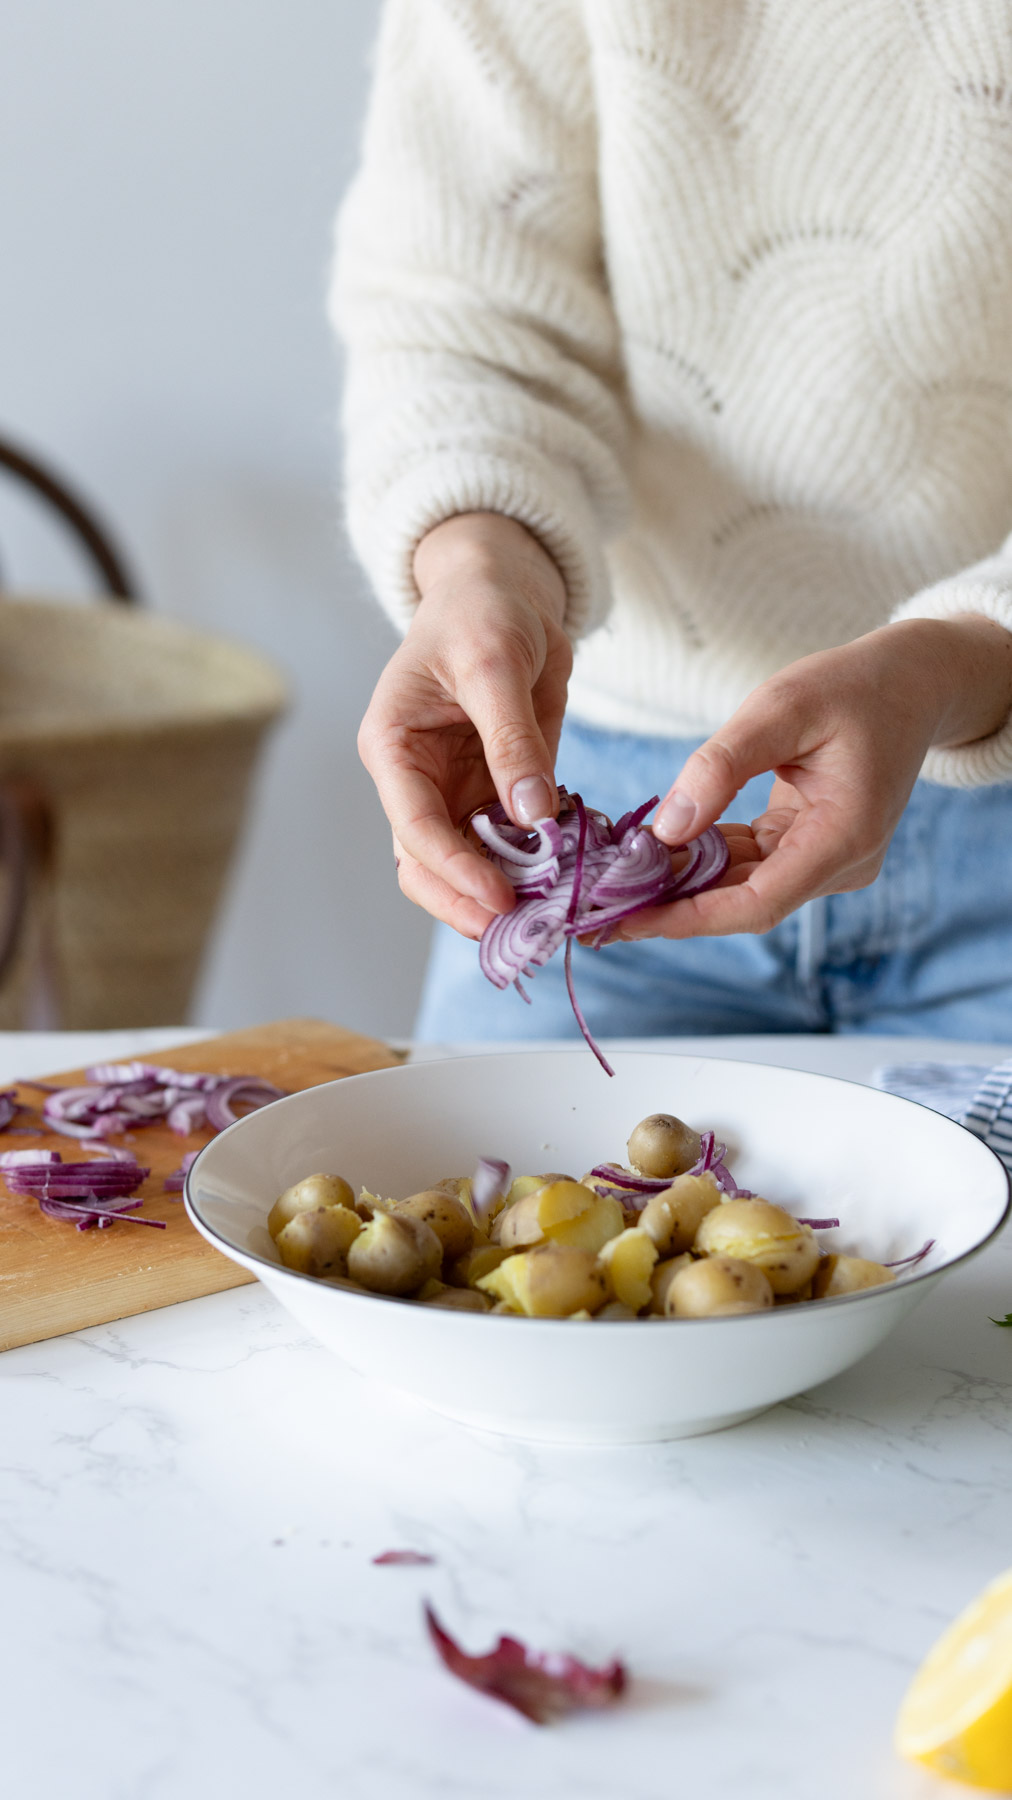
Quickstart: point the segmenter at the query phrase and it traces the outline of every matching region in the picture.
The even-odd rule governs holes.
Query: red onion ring
[[[518,979],[544,965],[566,940],[566,986],[578,1028],[608,1074],[614,1073],[595,1042],[576,999],[572,973],[572,939],[591,938],[600,949],[609,930],[636,911],[700,893],[717,882],[728,866],[729,851],[722,833],[713,826],[686,847],[690,856],[685,866],[673,876],[669,851],[641,823],[657,803],[656,795],[612,826],[606,815],[585,806],[581,797],[559,790],[564,809],[558,820],[544,820],[530,831],[511,825],[498,801],[472,815],[470,823],[492,862],[511,880],[517,899],[512,911],[492,919],[479,942],[479,963],[485,977],[501,990],[512,984],[527,999]],[[721,1166],[718,1176],[733,1186],[729,1172]]]
[[[923,1244],[919,1250],[911,1255],[883,1265],[888,1268],[896,1268],[913,1267],[926,1257],[934,1245],[936,1240],[930,1239]]]
[[[47,1129],[85,1141],[97,1141],[163,1119],[181,1136],[207,1126],[216,1131],[236,1121],[235,1102],[251,1111],[283,1095],[283,1090],[257,1077],[220,1075],[170,1069],[137,1061],[125,1064],[97,1064],[88,1070],[89,1084],[59,1089],[47,1087],[42,1112]]]
[[[223,1080],[206,1096],[205,1109],[207,1123],[216,1131],[221,1130],[234,1123],[240,1116],[234,1109],[236,1103],[241,1103],[249,1110],[255,1110],[271,1101],[282,1097],[283,1091],[271,1083],[259,1078],[240,1076]]]

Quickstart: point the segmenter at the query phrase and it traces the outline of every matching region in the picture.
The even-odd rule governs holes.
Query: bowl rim
[[[999,1166],[1005,1187],[1005,1204],[996,1222],[978,1242],[936,1268],[908,1272],[890,1284],[827,1298],[833,1309],[857,1303],[883,1303],[900,1291],[925,1283],[935,1284],[939,1278],[980,1254],[1001,1233],[1012,1215],[1012,1174],[995,1150],[961,1124],[922,1102],[856,1080],[788,1066],[686,1052],[637,1050],[616,1052],[616,1057],[648,1057],[666,1061],[717,1062],[730,1069],[772,1068],[818,1082],[857,1088],[944,1119],[956,1129],[963,1130]],[[257,1114],[252,1112],[236,1120],[202,1147],[185,1176],[182,1196],[188,1218],[203,1237],[229,1259],[256,1272],[260,1267],[285,1280],[311,1283],[315,1289],[325,1288],[353,1305],[377,1302],[411,1308],[444,1318],[512,1324],[510,1316],[434,1307],[420,1307],[412,1297],[390,1296],[362,1291],[291,1269],[256,1252],[238,1249],[201,1216],[191,1187],[205,1156]],[[383,1077],[404,1077],[414,1070],[458,1063],[469,1058],[450,1055],[344,1076],[287,1094],[269,1104],[271,1108],[302,1099],[305,1095]],[[760,1318],[796,1320],[812,1318],[807,1307],[774,1307],[766,1311],[714,1318],[670,1319],[657,1315],[656,1322],[680,1326],[746,1325]],[[482,1052],[473,1060],[530,1060],[532,1055],[581,1058],[587,1055],[584,1045],[541,1049],[533,1042],[530,1048]],[[610,1320],[526,1317],[523,1323],[549,1329],[604,1323],[619,1331],[640,1327],[650,1319]],[[826,1298],[819,1303],[819,1313],[827,1303]]]

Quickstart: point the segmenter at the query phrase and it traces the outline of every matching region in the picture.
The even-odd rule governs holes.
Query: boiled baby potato
[[[614,1197],[602,1196],[593,1198],[590,1205],[578,1216],[547,1225],[545,1235],[549,1241],[597,1253],[624,1229],[625,1217],[621,1204]]]
[[[729,1316],[765,1310],[773,1306],[773,1290],[767,1277],[755,1263],[723,1255],[715,1255],[690,1262],[675,1274],[667,1289],[665,1308],[668,1317],[693,1318]]]
[[[450,1264],[446,1272],[447,1282],[458,1288],[474,1287],[481,1278],[497,1267],[512,1252],[509,1248],[498,1245],[478,1242],[461,1257]]]
[[[543,1183],[507,1205],[492,1222],[489,1232],[491,1243],[514,1250],[543,1241],[544,1234],[539,1219],[537,1202]]]
[[[560,1178],[536,1188],[509,1206],[493,1224],[492,1239],[505,1247],[516,1249],[550,1240],[595,1252],[610,1238],[623,1229],[624,1215],[620,1204],[613,1199],[599,1197],[583,1184]]]
[[[546,1175],[526,1175],[514,1178],[509,1189],[506,1199],[508,1206],[526,1197],[547,1184],[553,1177]]]
[[[627,1152],[632,1167],[646,1177],[664,1178],[688,1171],[701,1156],[700,1135],[675,1116],[657,1112],[641,1120],[635,1127],[628,1141]]]
[[[672,1281],[682,1268],[690,1266],[693,1260],[687,1252],[682,1254],[657,1262],[650,1276],[651,1300],[651,1315],[665,1315],[667,1293]]]
[[[348,1182],[339,1176],[322,1173],[315,1173],[304,1178],[286,1190],[273,1205],[268,1216],[267,1226],[272,1238],[277,1239],[280,1232],[298,1213],[338,1205],[353,1209],[355,1205],[354,1193]]]
[[[299,1272],[316,1276],[342,1276],[346,1273],[348,1252],[363,1229],[361,1220],[352,1209],[341,1204],[296,1213],[276,1236],[276,1244],[285,1266]]]
[[[719,1255],[747,1261],[763,1269],[775,1294],[791,1294],[801,1289],[814,1273],[820,1259],[820,1250],[812,1228],[802,1224],[784,1209],[761,1199],[728,1201],[709,1212],[703,1219],[696,1236],[694,1247],[702,1255]]]
[[[447,1177],[433,1182],[427,1192],[435,1191],[446,1194],[459,1201],[469,1216],[473,1218],[473,1211],[471,1201],[471,1186],[470,1179],[465,1177]]]
[[[721,1202],[721,1191],[714,1176],[707,1172],[698,1176],[684,1174],[675,1178],[670,1187],[651,1196],[640,1214],[639,1224],[652,1240],[662,1259],[691,1250],[703,1218]]]
[[[393,1216],[410,1216],[421,1220],[433,1230],[443,1246],[443,1255],[453,1261],[470,1249],[474,1241],[475,1229],[471,1216],[459,1197],[453,1195],[442,1189],[436,1188],[421,1191],[395,1204],[390,1210]]]
[[[370,1291],[401,1297],[415,1293],[428,1279],[438,1275],[442,1261],[442,1245],[432,1228],[424,1221],[405,1214],[399,1216],[391,1212],[376,1212],[352,1244],[348,1256],[348,1273]]]
[[[604,1270],[610,1298],[637,1314],[649,1305],[652,1299],[651,1278],[658,1256],[657,1248],[646,1232],[637,1226],[624,1230],[604,1244],[599,1253],[599,1260]]]
[[[857,1292],[893,1281],[895,1277],[894,1271],[875,1261],[853,1256],[832,1254],[823,1257],[815,1273],[812,1285],[813,1297],[819,1299]]]
[[[605,1276],[590,1251],[548,1242],[507,1257],[501,1265],[478,1282],[478,1287],[511,1310],[526,1316],[541,1317],[566,1317],[583,1309],[593,1313],[607,1300]]]
[[[394,1201],[380,1197],[362,1186],[355,1204],[355,1208],[360,1218],[366,1222],[370,1221],[377,1213],[389,1211],[394,1204]]]

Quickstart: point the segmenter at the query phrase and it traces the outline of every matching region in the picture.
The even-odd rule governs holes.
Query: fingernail
[[[511,807],[517,822],[524,825],[531,825],[552,816],[552,793],[548,782],[543,776],[531,776],[514,783],[510,797]]]
[[[697,809],[695,804],[686,794],[675,788],[662,805],[653,824],[653,833],[671,846],[687,842]]]

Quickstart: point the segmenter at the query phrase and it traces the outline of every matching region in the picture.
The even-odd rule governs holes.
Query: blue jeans
[[[944,1037],[995,1042],[1012,1042],[1012,784],[958,791],[918,781],[875,883],[863,889],[810,902],[766,934],[615,944],[600,952],[575,946],[573,972],[581,1004],[595,1036],[835,1032]],[[476,945],[441,925],[436,934],[416,1030],[419,1041],[540,1039],[578,1036],[565,989],[561,952],[531,979],[529,1008],[514,990],[498,991],[480,974]],[[697,742],[609,732],[569,720],[564,729],[558,764],[560,779],[614,819],[655,792],[663,795]],[[765,809],[772,778],[764,775],[744,787],[726,816],[749,822]]]

